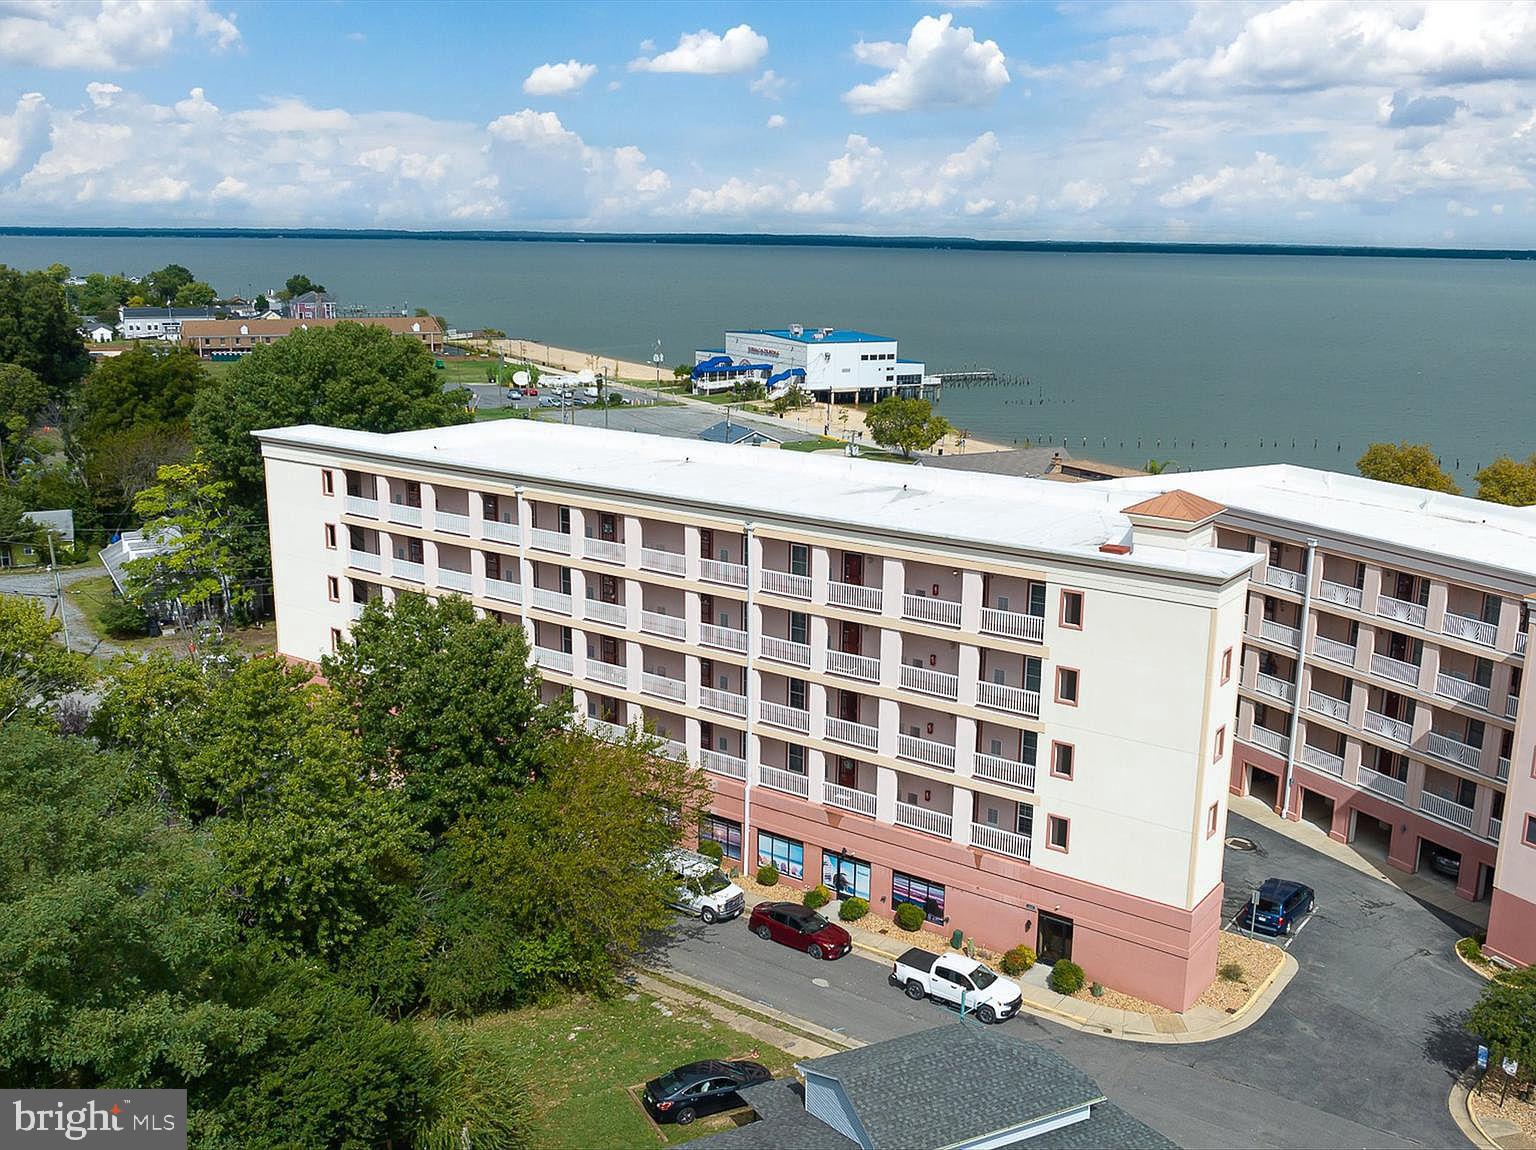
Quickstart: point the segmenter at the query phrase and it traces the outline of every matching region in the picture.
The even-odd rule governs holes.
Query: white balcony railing
[[[1406,794],[1406,785],[1404,781],[1362,765],[1359,769],[1359,783],[1362,788],[1383,795],[1400,803],[1405,802]]]
[[[952,838],[952,814],[898,801],[896,805],[895,816],[896,825],[920,831],[946,839]]]
[[[1473,808],[1429,791],[1423,791],[1420,795],[1419,803],[1420,811],[1443,820],[1461,828],[1470,830],[1473,822],[1474,812]]]
[[[650,672],[641,673],[641,690],[645,693],[678,701],[684,700],[686,695],[686,684],[681,680]]]
[[[826,651],[828,673],[863,680],[869,682],[879,682],[880,661],[872,657],[834,650]]]
[[[659,573],[681,576],[685,573],[686,568],[684,555],[662,549],[641,547],[641,567],[646,570]]]
[[[535,663],[542,669],[571,674],[573,669],[573,657],[571,653],[543,647],[535,647],[533,653]]]
[[[973,846],[1027,862],[1030,860],[1031,839],[1027,836],[988,824],[972,822],[971,841]]]
[[[1427,608],[1423,605],[1381,594],[1377,601],[1377,614],[1381,617],[1423,628],[1427,618]]]
[[[1040,692],[981,680],[977,685],[977,700],[979,705],[1037,719],[1040,713]]]
[[[900,669],[900,683],[903,688],[952,700],[958,698],[959,676],[924,667],[903,664]]]
[[[366,498],[361,496],[347,495],[344,503],[345,513],[355,516],[374,519],[378,519],[378,500],[371,498]]]
[[[585,665],[585,677],[604,684],[627,689],[629,685],[629,668],[624,665],[609,663],[589,658]]]
[[[466,536],[470,536],[470,519],[468,515],[438,510],[433,513],[437,532]]]
[[[1505,712],[1505,717],[1512,719],[1517,716],[1519,707],[1519,697],[1515,695],[1510,695],[1506,697]]]
[[[875,816],[877,797],[874,793],[843,786],[827,781],[824,785],[824,797],[827,804],[871,817]]]
[[[763,591],[795,598],[807,600],[811,597],[812,583],[809,576],[768,569],[761,571],[761,586]]]
[[[1363,722],[1364,729],[1404,745],[1410,744],[1412,740],[1412,727],[1410,723],[1370,710],[1366,710]]]
[[[582,721],[582,725],[595,737],[611,741],[620,741],[626,739],[632,731],[629,727],[594,716],[588,715]]]
[[[641,631],[651,634],[680,639],[685,636],[685,620],[679,617],[642,609],[640,621]]]
[[[1249,741],[1254,745],[1267,749],[1277,754],[1285,755],[1290,741],[1286,735],[1261,726],[1253,726],[1251,730]]]
[[[974,757],[973,773],[977,778],[1012,785],[1028,791],[1035,791],[1036,769],[1035,765],[979,752]]]
[[[1302,761],[1307,765],[1333,775],[1342,777],[1344,765],[1344,760],[1342,756],[1313,745],[1305,744],[1302,750]]]
[[[1354,665],[1358,649],[1353,645],[1318,634],[1314,640],[1314,651],[1319,657],[1348,666]]]
[[[1431,754],[1439,758],[1476,770],[1480,766],[1481,748],[1474,746],[1452,736],[1431,730],[1427,736],[1426,747]]]
[[[1490,817],[1489,821],[1487,838],[1497,843],[1501,837],[1502,823],[1502,819]]]
[[[583,603],[583,617],[595,621],[623,628],[627,623],[627,611],[624,605],[595,599],[586,599]]]
[[[1299,594],[1303,592],[1305,584],[1305,575],[1301,572],[1275,566],[1269,566],[1266,571],[1265,582],[1269,586],[1288,590]]]
[[[1316,690],[1311,690],[1308,695],[1308,708],[1342,722],[1347,722],[1349,718],[1349,702]]]
[[[354,601],[350,605],[352,619],[356,620],[362,617],[366,604]]]
[[[744,653],[748,645],[748,636],[746,631],[704,623],[700,623],[700,642],[704,645],[721,649]]]
[[[747,715],[747,700],[745,695],[709,687],[700,687],[700,703],[702,707],[743,718]]]
[[[1295,691],[1294,684],[1276,676],[1260,672],[1257,676],[1255,688],[1258,692],[1283,700],[1288,703],[1293,700]]]
[[[425,571],[424,564],[399,557],[391,558],[390,575],[399,579],[417,583],[425,583]]]
[[[809,780],[807,775],[759,763],[758,771],[759,781],[763,786],[802,797],[807,797],[809,793]]]
[[[1516,634],[1514,642],[1514,651],[1518,654],[1525,654],[1527,643],[1527,636],[1526,632],[1522,631]]]
[[[468,593],[471,588],[471,577],[469,573],[448,568],[439,567],[437,575],[437,582],[439,586],[448,589]]]
[[[982,607],[979,630],[984,633],[1033,642],[1043,641],[1044,617],[994,608]]]
[[[583,539],[583,556],[610,563],[623,564],[627,562],[627,547],[621,542],[607,540],[597,537],[588,537]]]
[[[513,545],[518,543],[520,539],[520,532],[517,524],[495,520],[483,520],[481,526],[481,534],[484,539]]]
[[[1362,593],[1360,589],[1324,579],[1320,583],[1318,597],[1324,601],[1334,603],[1358,610],[1362,603]]]
[[[747,764],[745,759],[714,750],[705,749],[700,751],[700,762],[705,771],[740,780],[745,780],[747,776]]]
[[[515,604],[522,602],[522,587],[519,583],[498,578],[486,577],[485,584],[487,597]]]
[[[1409,685],[1416,685],[1420,674],[1420,665],[1378,653],[1373,653],[1371,657],[1370,670],[1376,675]]]
[[[744,565],[707,559],[700,559],[700,576],[702,580],[732,586],[743,587],[747,585],[748,570]]]
[[[1511,762],[1510,758],[1506,757],[1499,757],[1496,762],[1496,778],[1500,781],[1507,781],[1509,777]]]
[[[531,528],[529,535],[530,545],[536,549],[566,555],[571,555],[572,551],[571,537],[569,533],[537,528]]]
[[[1491,697],[1489,688],[1452,674],[1441,672],[1437,674],[1435,691],[1437,695],[1470,705],[1484,710],[1488,709]]]
[[[955,767],[955,749],[953,745],[901,733],[898,737],[898,755],[902,758],[953,771]]]
[[[1300,641],[1300,632],[1298,628],[1279,623],[1272,620],[1262,620],[1260,628],[1261,637],[1284,646],[1295,648],[1299,647]]]
[[[826,720],[826,736],[832,740],[870,750],[876,749],[878,744],[878,728],[849,720],[829,716]]]
[[[380,573],[382,569],[381,554],[355,549],[349,551],[349,565],[355,568],[375,573]]]
[[[1490,647],[1495,646],[1497,637],[1497,626],[1479,619],[1446,612],[1443,619],[1442,630],[1445,634],[1457,637]]]
[[[413,506],[400,503],[389,503],[387,509],[387,517],[390,522],[406,526],[421,528],[423,522],[423,514],[421,506]]]
[[[762,699],[760,703],[760,716],[762,720],[773,725],[804,733],[809,731],[809,712],[806,710]]]
[[[828,583],[828,602],[834,605],[872,612],[878,612],[882,610],[883,599],[882,588],[833,581]]]
[[[528,603],[533,607],[558,613],[569,615],[572,609],[572,597],[568,594],[535,586],[528,589]]]
[[[807,668],[811,666],[811,649],[809,645],[773,636],[763,635],[761,639],[760,648],[762,656],[767,659]]]
[[[927,622],[950,627],[959,627],[961,620],[961,603],[939,598],[908,594],[903,594],[903,618],[918,621]]]

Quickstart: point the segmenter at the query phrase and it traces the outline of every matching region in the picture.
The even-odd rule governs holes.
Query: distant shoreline
[[[1490,260],[1536,260],[1536,249],[1472,249],[1354,245],[1297,245],[1250,243],[1103,242],[1035,240],[998,240],[963,237],[699,233],[597,233],[475,230],[461,231],[382,229],[164,227],[160,228],[0,226],[0,237],[389,240],[620,244],[637,245],[801,247],[984,251],[1038,253],[1241,255]]]

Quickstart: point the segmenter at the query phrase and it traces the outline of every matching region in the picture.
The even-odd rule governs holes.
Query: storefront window
[[[804,878],[804,847],[800,842],[760,831],[758,835],[758,866],[773,863],[781,875],[798,880]]]
[[[893,872],[892,907],[906,902],[922,907],[928,921],[940,924],[944,921],[945,888],[941,885],[899,872]]]
[[[699,834],[700,841],[712,841],[720,844],[724,858],[740,861],[742,857],[742,828],[740,823],[707,813],[701,819]]]
[[[823,851],[822,881],[839,899],[855,896],[868,900],[870,896],[870,864],[831,852]]]

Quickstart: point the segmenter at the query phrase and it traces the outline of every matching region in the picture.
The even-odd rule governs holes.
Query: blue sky
[[[1536,247],[1536,2],[1374,3],[869,4],[214,3],[207,0],[122,0],[112,3],[0,0],[0,220],[26,224],[208,225],[932,234],[1019,238],[1258,241]]]

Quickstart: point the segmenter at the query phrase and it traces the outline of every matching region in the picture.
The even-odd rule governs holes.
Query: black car
[[[1312,911],[1315,905],[1315,894],[1312,888],[1300,883],[1270,877],[1259,887],[1256,914],[1251,896],[1237,916],[1235,923],[1242,928],[1275,935],[1288,934],[1296,921]]]
[[[754,1062],[710,1060],[697,1062],[678,1067],[647,1083],[642,1097],[648,1114],[658,1123],[673,1122],[686,1126],[699,1116],[735,1108],[744,1104],[737,1090],[771,1080],[772,1074],[765,1066]]]

